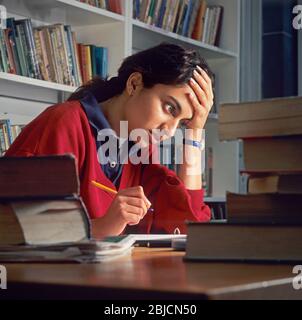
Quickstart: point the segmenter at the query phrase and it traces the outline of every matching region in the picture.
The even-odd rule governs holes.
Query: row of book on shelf
[[[12,125],[9,119],[0,119],[0,156],[4,155],[4,154],[20,133],[24,127],[24,125]]]
[[[95,76],[107,77],[108,71],[108,49],[104,47],[100,47],[93,45],[87,45],[76,42],[76,37],[70,26],[61,24],[57,24],[38,27],[33,27],[31,19],[26,19],[16,20],[13,18],[7,18],[7,29],[0,29],[0,71],[32,78],[54,82],[77,87],[86,82]]]
[[[243,162],[241,166],[241,175],[246,178],[246,190],[242,194],[227,192],[226,199],[227,221],[218,223],[202,224],[190,224],[188,230],[187,259],[220,260],[244,260],[283,261],[302,261],[302,133],[302,97],[292,97],[237,104],[225,104],[220,107],[219,122],[219,135],[221,140],[240,140],[243,145]],[[211,243],[211,247],[199,245],[199,243]]]
[[[76,0],[78,1],[92,6],[110,11],[118,14],[122,14],[122,10],[121,1],[123,0]]]
[[[219,46],[220,37],[222,26],[223,10],[222,6],[213,5],[209,6],[206,0],[133,0],[133,18],[143,22],[186,37],[212,45]]]

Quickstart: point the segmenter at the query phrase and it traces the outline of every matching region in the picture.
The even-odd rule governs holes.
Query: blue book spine
[[[103,52],[102,61],[103,62],[102,67],[102,77],[105,79],[108,75],[108,50],[107,48],[103,48]]]
[[[96,61],[96,75],[102,77],[102,53],[103,49],[100,47],[96,47],[95,53]]]
[[[140,0],[133,0],[133,18],[136,19],[140,17]]]
[[[182,30],[181,34],[182,36],[186,36],[188,35],[190,20],[192,14],[193,4],[193,0],[190,0],[188,5],[186,13]]]
[[[166,10],[166,8],[167,0],[163,0],[160,8],[158,21],[156,22],[156,26],[160,28],[162,27],[165,14]]]
[[[91,48],[91,59],[92,69],[92,73],[93,77],[97,75],[96,64],[96,46],[92,45],[90,46]]]

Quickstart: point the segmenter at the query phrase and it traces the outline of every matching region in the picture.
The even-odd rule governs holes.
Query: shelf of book
[[[204,58],[209,59],[214,59],[237,58],[239,55],[231,51],[222,49],[218,47],[180,35],[152,25],[149,25],[143,22],[133,19],[132,18],[132,22],[134,29],[133,46],[136,51],[142,49],[146,47],[150,47],[157,44],[161,41],[166,41],[189,46],[200,51]],[[143,46],[143,48],[139,47]]]
[[[120,22],[125,22],[125,16],[104,9],[98,8],[76,0],[29,0],[25,1],[13,0],[4,0],[0,3],[4,5],[9,13],[26,17],[30,17],[34,20],[41,21],[45,23],[53,23],[55,18],[55,23],[63,23],[75,26],[97,25]]]
[[[60,84],[43,80],[36,79],[22,76],[3,72],[0,72],[0,85],[2,81],[7,81],[14,82],[18,84],[29,86],[39,87],[57,91],[60,92],[64,92],[71,93],[75,91],[76,87]]]

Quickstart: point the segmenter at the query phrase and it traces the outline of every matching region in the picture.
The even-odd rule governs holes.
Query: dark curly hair
[[[130,75],[135,72],[141,72],[143,79],[144,87],[151,88],[156,84],[175,85],[179,85],[186,84],[193,75],[193,71],[199,66],[205,71],[213,81],[213,74],[205,60],[201,57],[197,51],[190,49],[186,49],[181,46],[169,43],[161,43],[161,44],[151,48],[132,55],[126,58],[123,62],[118,71],[118,76],[114,77],[109,80],[96,77],[77,89],[68,100],[79,100],[85,96],[85,92],[89,91],[94,95],[98,102],[105,101],[117,95],[120,95],[125,90],[127,81]]]

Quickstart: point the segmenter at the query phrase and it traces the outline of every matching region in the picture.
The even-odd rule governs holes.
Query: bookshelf
[[[239,96],[240,14],[240,0],[208,0],[208,5],[222,5],[224,9],[220,48],[178,35],[144,23],[133,18],[133,5],[131,0],[122,1],[122,15],[88,5],[75,0],[4,0],[0,3],[7,8],[9,17],[22,18],[31,18],[34,26],[61,23],[70,25],[77,36],[77,41],[107,47],[109,51],[109,76],[115,75],[118,68],[124,58],[129,55],[140,50],[146,49],[163,41],[168,41],[199,50],[206,59],[216,75],[216,105],[227,102],[239,102]],[[12,124],[26,123],[30,121],[49,105],[66,99],[76,88],[51,82],[24,77],[0,72],[0,118],[10,117]],[[212,147],[214,155],[213,174],[213,196],[206,199],[223,199],[226,190],[238,191],[239,185],[239,148],[236,142],[221,143],[218,139],[218,116],[211,114],[206,125],[206,145]]]

